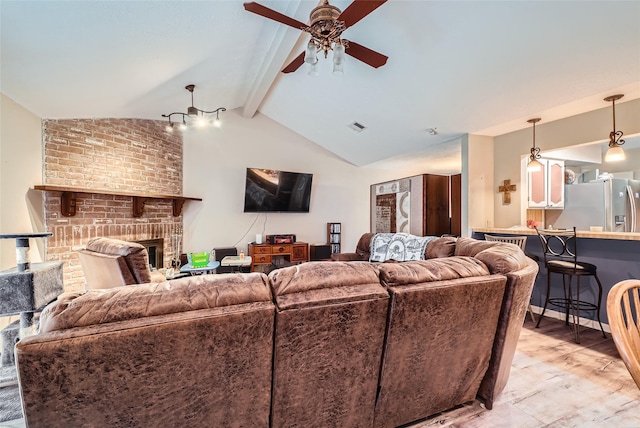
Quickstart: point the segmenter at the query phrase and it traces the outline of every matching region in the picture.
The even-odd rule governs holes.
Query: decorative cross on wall
[[[498,192],[503,192],[503,204],[510,204],[511,200],[511,192],[516,191],[516,185],[510,183],[510,179],[508,180],[503,180],[503,185],[499,186],[498,190],[500,191]]]

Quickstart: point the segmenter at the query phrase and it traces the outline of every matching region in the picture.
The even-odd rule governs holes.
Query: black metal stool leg
[[[602,295],[603,291],[602,285],[596,273],[594,276],[598,285],[599,290],[598,291],[598,302],[596,311],[598,323],[599,323],[602,333],[604,338],[606,338],[606,335],[603,328],[600,317],[600,311],[602,299]]]
[[[568,293],[567,290],[566,280],[567,274],[563,274],[563,290],[565,302],[565,325],[569,325],[569,317],[571,306],[572,301],[571,296],[571,284],[572,276],[569,275],[569,280]]]
[[[576,300],[574,305],[573,303],[573,299],[571,300],[573,312],[573,320],[575,340],[578,345],[580,342],[580,274],[577,277],[577,287]]]
[[[545,301],[543,307],[543,309],[538,318],[538,320],[535,327],[538,328],[546,310],[547,306],[549,302],[550,288],[550,278],[551,272],[550,273],[547,269],[547,288]]]

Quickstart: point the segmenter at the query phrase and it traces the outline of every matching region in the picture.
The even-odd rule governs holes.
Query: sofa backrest
[[[130,270],[123,256],[99,253],[93,251],[89,251],[85,250],[79,250],[78,254],[84,275],[87,289],[100,289],[111,288],[126,285],[136,284],[136,280]]]
[[[370,257],[371,240],[376,233],[364,233],[360,238],[356,246],[356,253],[359,259],[368,261]]]
[[[457,239],[454,254],[457,256],[465,256],[474,257],[486,264],[491,273],[505,273],[514,272],[524,268],[530,264],[530,260],[518,246],[514,244],[502,242],[477,240],[472,238],[461,237]]]
[[[386,332],[386,341],[377,403],[375,413],[375,427],[396,427],[437,413],[474,399],[489,366],[506,282],[505,275],[491,275],[485,265],[472,257],[455,256],[407,263],[384,263],[379,265],[380,277],[390,294],[390,309]]]
[[[371,427],[373,422],[373,412],[378,383],[389,297],[379,281],[376,266],[370,263],[311,262],[270,272],[269,277],[277,307],[274,349],[271,427]]]
[[[15,349],[26,426],[68,427],[78,426],[227,426],[231,420],[237,426],[268,426],[269,420],[274,320],[274,307],[265,274],[254,273],[245,275],[202,275],[156,284],[148,284],[90,291],[81,295],[67,295],[47,307],[41,315],[41,333],[20,340]]]
[[[152,282],[151,271],[150,273],[148,252],[144,246],[138,243],[103,237],[98,237],[88,241],[86,245],[86,251],[90,251],[110,255],[123,257],[129,270],[131,275],[135,278],[135,283],[142,284]]]
[[[478,396],[484,403],[487,408],[491,409],[495,398],[505,389],[519,336],[529,303],[535,279],[539,269],[538,264],[525,255],[519,246],[510,243],[479,240],[463,237],[456,240],[455,256],[469,256],[481,261],[486,265],[490,272],[503,274],[507,277],[507,281],[494,343],[492,355],[488,370],[478,392]]]

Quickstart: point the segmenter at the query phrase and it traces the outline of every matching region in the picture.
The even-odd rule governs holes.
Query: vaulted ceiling
[[[640,97],[640,1],[446,1],[390,0],[345,32],[342,36],[388,56],[388,63],[377,70],[348,56],[343,77],[331,75],[331,57],[319,61],[319,76],[309,76],[304,66],[290,75],[279,71],[303,50],[309,37],[297,30],[245,11],[241,1],[1,1],[1,46],[0,91],[42,118],[128,117],[161,119],[161,114],[187,108],[191,99],[183,86],[196,83],[195,106],[208,109],[224,106],[251,118],[258,111],[357,166],[426,155],[443,160],[457,153],[456,140],[465,133],[494,136],[529,126],[525,120],[537,115],[548,121],[608,106],[603,97],[622,91],[625,101]],[[305,23],[316,2],[293,0],[258,2]],[[347,126],[356,121],[367,127],[359,134]],[[337,0],[330,3],[344,10],[351,2]],[[436,128],[438,135],[429,135],[427,128]]]

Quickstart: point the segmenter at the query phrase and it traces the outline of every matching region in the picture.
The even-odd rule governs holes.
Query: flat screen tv
[[[252,213],[259,212],[289,212],[308,213],[310,204],[312,174],[253,168],[247,168],[246,175],[244,207],[244,212]]]

